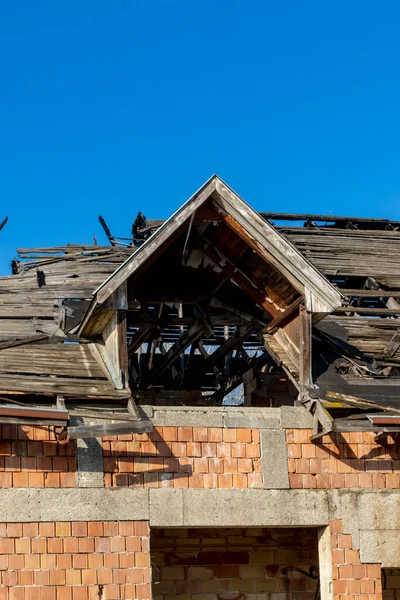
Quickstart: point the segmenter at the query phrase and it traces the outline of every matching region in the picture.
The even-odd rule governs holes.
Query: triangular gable
[[[253,250],[280,271],[304,297],[307,310],[314,314],[328,314],[341,305],[341,295],[301,253],[217,176],[213,176],[190,198],[103,283],[94,293],[95,304],[103,305],[111,295],[160,250],[163,244],[193,218],[197,210],[206,202],[211,199],[217,212],[223,215],[228,225],[253,248]]]

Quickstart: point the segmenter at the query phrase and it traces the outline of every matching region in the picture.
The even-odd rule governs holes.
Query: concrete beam
[[[64,521],[93,521],[100,520],[104,521],[121,520],[148,520],[150,516],[149,511],[149,494],[147,489],[140,489],[132,490],[128,488],[86,489],[73,488],[37,489],[1,489],[1,501],[0,522]]]
[[[150,526],[168,527],[172,525],[171,518],[173,518],[173,526],[200,527],[198,526],[213,527],[223,526],[236,527],[268,526],[285,527],[321,526],[329,524],[329,509],[327,495],[325,491],[287,490],[261,490],[257,489],[223,490],[201,489],[180,489],[181,498],[174,489],[150,489]]]
[[[219,407],[185,407],[149,406],[145,405],[140,407],[142,415],[150,418],[155,426],[212,427],[247,428],[271,429],[288,428],[312,428],[313,424],[312,416],[304,406],[275,408],[263,407],[235,407],[231,406]]]

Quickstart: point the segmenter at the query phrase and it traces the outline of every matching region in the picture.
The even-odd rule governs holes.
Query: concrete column
[[[318,529],[318,548],[319,562],[320,584],[320,596],[321,600],[333,600],[334,596],[333,592],[332,573],[332,562],[331,543],[329,526]]]

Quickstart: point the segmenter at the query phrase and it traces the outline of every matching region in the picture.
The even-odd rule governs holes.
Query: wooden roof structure
[[[135,403],[218,404],[243,381],[243,376],[250,368],[266,372],[282,372],[298,392],[299,398],[315,415],[315,436],[329,430],[372,429],[378,432],[400,430],[393,419],[400,414],[400,328],[400,223],[388,220],[304,214],[257,213],[218,177],[213,175],[168,221],[148,221],[140,212],[132,228],[132,238],[115,238],[101,218],[111,246],[68,245],[63,247],[20,249],[12,265],[13,276],[0,277],[0,397],[6,402],[27,406],[48,404],[66,414],[62,398],[69,406],[86,403],[89,411],[110,415],[110,405],[128,422],[139,418]]]

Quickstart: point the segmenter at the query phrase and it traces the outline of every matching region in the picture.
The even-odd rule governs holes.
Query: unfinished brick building
[[[400,303],[400,223],[376,219],[256,213],[215,175],[166,222],[148,222],[140,212],[132,228],[132,239],[115,238],[101,218],[111,246],[69,246],[18,250],[20,259],[12,262],[13,275],[0,278],[0,600],[174,600],[342,600],[394,600],[400,597],[400,450],[399,325]]]

